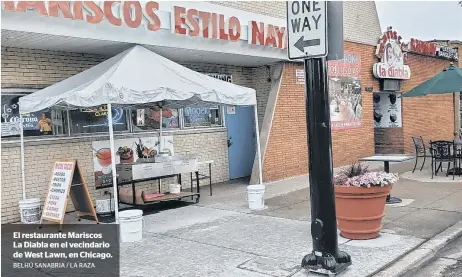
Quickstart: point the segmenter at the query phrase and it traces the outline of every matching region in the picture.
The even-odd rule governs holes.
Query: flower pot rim
[[[378,192],[382,192],[387,191],[392,189],[393,184],[391,184],[381,187],[364,187],[348,186],[344,186],[334,185],[334,191],[342,192],[357,193],[363,193],[367,191],[369,193]]]

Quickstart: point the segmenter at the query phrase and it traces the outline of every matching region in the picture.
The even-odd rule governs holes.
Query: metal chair
[[[450,165],[452,162],[455,168],[456,166],[456,156],[454,142],[452,141],[430,141],[430,146],[432,157],[432,180],[435,174],[437,176],[438,171],[442,168],[442,163],[447,162],[448,164],[448,169],[446,175],[447,177],[449,174]],[[453,174],[453,179],[455,178],[455,174]],[[437,168],[437,163],[439,165]]]
[[[419,156],[420,158],[424,158],[420,171],[422,171],[423,168],[425,164],[426,158],[427,157],[431,158],[431,154],[428,148],[427,150],[426,147],[422,137],[420,136],[416,136],[418,137],[412,137],[413,142],[415,147],[415,159],[416,159],[414,168],[412,172],[413,173],[414,173],[417,166]]]

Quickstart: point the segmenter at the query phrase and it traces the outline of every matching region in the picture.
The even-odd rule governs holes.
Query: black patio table
[[[389,166],[390,162],[398,163],[407,161],[412,159],[415,158],[411,156],[397,155],[374,155],[376,156],[364,157],[366,158],[361,158],[360,161],[375,161],[384,162],[384,171],[388,174],[390,170]],[[396,197],[391,197],[391,193],[387,196],[386,203],[389,204],[395,204],[403,202],[400,198]]]

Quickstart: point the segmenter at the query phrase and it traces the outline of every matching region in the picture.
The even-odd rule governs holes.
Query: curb
[[[406,273],[416,270],[434,257],[437,252],[462,234],[462,221],[460,221],[445,230],[408,253],[390,266],[379,272],[373,275],[373,277],[399,277]]]

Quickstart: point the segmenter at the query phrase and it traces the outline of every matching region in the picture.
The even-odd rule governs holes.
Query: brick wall
[[[284,68],[281,87],[279,91],[276,107],[263,167],[265,181],[272,181],[308,173],[307,134],[306,130],[304,85],[296,84],[295,73],[297,69],[303,69],[303,65],[294,63],[286,63]],[[371,93],[364,92],[362,101],[363,113],[362,126],[358,128],[332,131],[334,167],[345,165],[355,161],[361,157],[374,154],[373,110],[372,97]],[[375,56],[375,47],[361,44],[345,42],[345,50],[359,52],[361,59],[361,77],[363,92],[365,87],[374,87],[375,91],[379,89],[378,81],[372,77],[372,67],[377,60]]]
[[[402,106],[403,112],[403,122],[405,151],[411,153],[415,152],[411,136],[422,136],[425,141],[434,140],[438,140],[453,139],[454,125],[454,120],[453,97],[451,93],[444,95],[430,95],[422,97],[403,98],[403,102]],[[402,92],[406,92],[440,72],[449,65],[450,61],[431,57],[413,54],[409,54],[407,62],[411,69],[411,79],[403,82],[401,88]]]
[[[375,146],[375,154],[404,154],[404,133],[403,128],[374,128]]]

